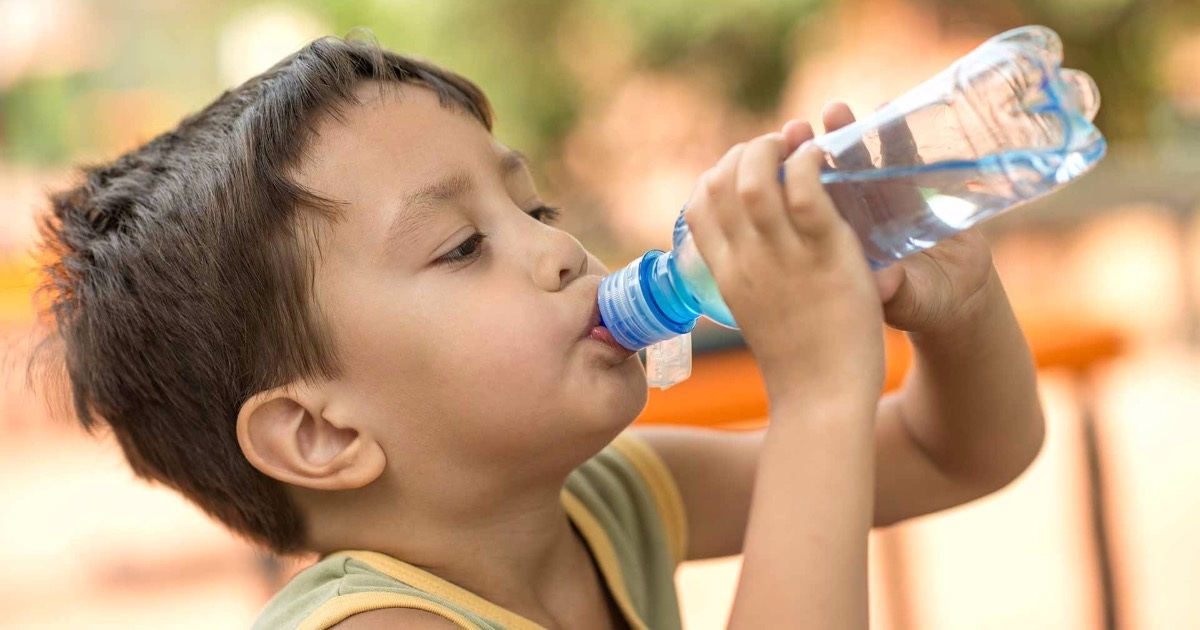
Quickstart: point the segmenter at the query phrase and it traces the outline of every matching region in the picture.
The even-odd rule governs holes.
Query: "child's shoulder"
[[[670,558],[676,563],[682,560],[686,549],[686,522],[682,500],[671,473],[661,458],[637,430],[633,429],[622,433],[602,451],[579,467],[568,477],[563,498],[565,508],[576,522],[590,516],[607,520],[603,524],[610,534],[619,531],[627,531],[640,539],[652,531],[659,535]]]
[[[355,561],[352,557],[342,554],[332,554],[321,559],[298,573],[268,602],[253,626],[255,630],[271,628],[297,628],[321,609],[344,595],[365,590],[388,591],[396,587],[395,581]]]
[[[382,553],[356,550],[330,554],[298,574],[267,604],[254,625],[254,629],[301,628],[322,629],[331,627],[358,613],[372,610],[395,609],[421,609],[451,620],[466,620],[478,627],[490,628],[488,619],[477,611],[477,598],[423,570]]]

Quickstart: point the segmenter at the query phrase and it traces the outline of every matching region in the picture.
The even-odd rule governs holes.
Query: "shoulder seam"
[[[642,438],[630,432],[624,432],[613,441],[612,447],[629,462],[650,492],[662,519],[673,559],[677,565],[686,559],[688,544],[686,508],[670,470],[654,449]]]
[[[423,610],[437,615],[454,623],[464,630],[476,630],[477,626],[465,617],[453,610],[441,604],[412,595],[383,592],[362,592],[338,596],[329,600],[302,621],[296,630],[324,630],[356,614],[387,608],[409,608]]]

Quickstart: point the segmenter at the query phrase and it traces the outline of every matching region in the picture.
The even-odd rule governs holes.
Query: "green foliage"
[[[343,2],[309,2],[310,7],[327,18],[335,34],[344,35],[359,27],[366,27],[384,47],[404,53],[423,56],[457,71],[479,84],[491,99],[500,120],[500,139],[535,157],[553,155],[561,139],[574,123],[579,106],[576,85],[557,54],[555,36],[568,3],[551,0],[494,0],[487,2],[460,0],[427,0],[381,1],[359,0]]]
[[[40,78],[34,77],[19,82],[0,95],[0,136],[3,140],[3,157],[14,162],[41,165],[51,165],[61,163],[69,159],[73,150],[70,106],[79,93],[78,82],[69,77],[56,77]]]
[[[500,139],[540,160],[554,157],[582,110],[583,87],[572,70],[573,55],[593,55],[610,48],[636,68],[690,77],[717,86],[727,102],[752,114],[774,109],[797,55],[791,43],[820,26],[830,6],[853,1],[855,11],[871,10],[872,0],[296,0],[290,4],[317,15],[338,36],[364,26],[387,48],[432,59],[472,78],[488,93],[498,113]],[[107,23],[116,26],[112,65],[87,72],[55,77],[26,77],[0,92],[0,151],[7,160],[45,164],[67,162],[93,139],[92,135],[73,133],[71,119],[91,90],[150,89],[167,94],[191,110],[216,95],[216,48],[223,25],[241,12],[264,3],[256,0],[220,0],[190,3],[90,0],[92,10],[110,15]],[[1142,140],[1153,134],[1175,133],[1155,121],[1166,120],[1156,63],[1164,33],[1200,26],[1200,4],[1190,0],[930,0],[919,5],[938,14],[945,30],[969,25],[973,32],[995,32],[1021,24],[1042,23],[1058,31],[1064,39],[1068,64],[1094,75],[1105,98],[1098,122],[1112,140]],[[590,26],[589,46],[577,47],[571,38]]]
[[[539,158],[554,155],[560,141],[573,125],[580,107],[580,88],[564,64],[564,56],[571,54],[570,42],[562,42],[565,19],[582,15],[590,23],[607,24],[619,19],[634,34],[635,62],[642,67],[673,72],[705,72],[713,75],[733,102],[752,111],[766,111],[776,104],[791,65],[790,34],[819,6],[819,0],[753,0],[734,2],[727,0],[496,0],[482,1],[460,0],[361,0],[330,2],[308,1],[309,8],[322,13],[340,35],[357,26],[367,26],[384,45],[395,50],[423,55],[457,70],[480,84],[493,101],[501,121],[500,138]]]
[[[719,82],[729,100],[751,111],[767,111],[776,105],[795,57],[790,44],[797,29],[804,26],[827,1],[823,0],[660,0],[653,2],[637,0],[588,0],[593,4],[609,5],[628,22],[636,36],[637,55],[640,62],[647,67],[678,72],[700,71],[712,73]]]

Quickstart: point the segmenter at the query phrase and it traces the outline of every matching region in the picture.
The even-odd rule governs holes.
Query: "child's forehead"
[[[355,92],[356,101],[346,103],[322,117],[316,128],[318,141],[349,143],[352,148],[376,145],[392,145],[398,148],[410,147],[420,151],[426,144],[436,144],[446,151],[470,139],[469,145],[489,144],[494,141],[489,131],[477,120],[459,107],[441,101],[431,89],[415,85],[370,81],[359,86]]]
[[[357,102],[348,103],[323,118],[314,128],[314,136],[304,159],[297,170],[298,177],[319,188],[340,188],[340,183],[370,175],[385,175],[396,186],[416,185],[450,169],[478,168],[501,161],[511,151],[497,141],[479,121],[460,108],[440,102],[436,94],[424,87],[402,84],[386,84],[372,81],[360,85],[355,92]]]

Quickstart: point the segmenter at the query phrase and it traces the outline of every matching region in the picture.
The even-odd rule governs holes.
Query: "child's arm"
[[[875,491],[873,525],[882,526],[958,505],[993,492],[1010,482],[1031,463],[1041,446],[1044,429],[1031,356],[998,278],[989,269],[985,286],[973,300],[975,308],[953,309],[957,317],[941,332],[915,332],[910,335],[915,351],[914,365],[901,391],[882,397],[875,419]],[[728,432],[676,427],[638,427],[638,431],[664,459],[676,478],[689,515],[689,558],[698,559],[741,553],[755,476],[765,431]],[[956,256],[983,247],[978,234],[971,232],[929,251],[931,259]],[[889,316],[899,302],[899,297],[888,304]]]
[[[883,525],[957,505],[1002,488],[1024,471],[1038,454],[1044,438],[1044,421],[1036,389],[1036,374],[1033,359],[991,261],[983,237],[971,230],[908,262],[903,269],[907,275],[899,292],[885,307],[890,325],[907,330],[914,349],[914,364],[900,392],[883,398],[877,415],[878,467],[889,472],[878,476],[875,523]],[[958,294],[948,285],[969,278],[976,287]],[[982,263],[982,269],[965,271]]]
[[[845,431],[812,419],[824,415],[828,424],[846,421],[847,412],[836,403],[838,388],[811,391],[811,399],[789,407],[772,397],[772,430],[735,434],[690,429],[654,428],[640,430],[673,471],[687,507],[690,531],[689,557],[700,558],[738,553],[745,546],[747,557],[736,610],[747,611],[751,598],[743,596],[754,580],[773,581],[761,619],[772,619],[774,597],[815,605],[803,618],[821,627],[841,627],[817,614],[854,613],[854,602],[862,602],[862,618],[845,623],[865,625],[865,531],[851,528],[851,537],[829,538],[819,535],[819,522],[838,522],[839,514],[862,513],[857,492],[872,492],[871,521],[878,526],[960,504],[1004,486],[1029,465],[1041,444],[1043,427],[1032,361],[981,237],[973,230],[877,275],[888,324],[911,331],[916,354],[913,371],[901,392],[884,398],[877,410],[872,445],[863,446],[858,422]],[[862,482],[863,464],[854,458],[866,448],[874,451],[873,484]],[[849,122],[849,110],[835,106],[826,113],[826,127],[838,127]],[[793,146],[808,136],[794,124],[789,131]],[[769,557],[753,564],[764,568],[750,572],[752,554]],[[780,422],[789,422],[788,434],[773,428]],[[866,365],[864,377],[875,369]]]
[[[882,311],[876,286],[855,235],[841,218],[817,179],[823,155],[812,148],[787,158],[785,184],[780,188],[775,172],[789,148],[780,134],[772,134],[734,148],[703,177],[688,206],[686,217],[696,242],[763,373],[771,406],[771,422],[758,445],[751,440],[723,453],[747,455],[737,463],[720,456],[709,462],[711,475],[719,475],[726,464],[738,472],[715,486],[712,500],[694,499],[705,492],[679,464],[685,460],[665,444],[655,445],[675,472],[690,513],[694,550],[715,540],[698,516],[707,510],[712,522],[721,522],[718,499],[733,498],[749,511],[729,516],[745,522],[745,559],[730,626],[749,628],[773,627],[867,628],[866,543],[872,519],[873,469],[873,420],[883,376]]]

